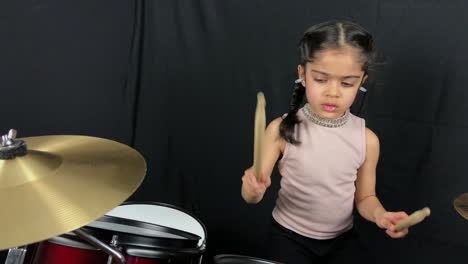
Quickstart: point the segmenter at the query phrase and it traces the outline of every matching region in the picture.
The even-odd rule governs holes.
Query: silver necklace
[[[310,120],[314,123],[318,125],[331,128],[340,127],[344,125],[348,121],[350,114],[349,116],[349,111],[346,111],[344,115],[343,116],[336,119],[328,119],[321,117],[316,113],[311,111],[309,107],[309,104],[307,102],[302,109],[303,112],[307,117]]]

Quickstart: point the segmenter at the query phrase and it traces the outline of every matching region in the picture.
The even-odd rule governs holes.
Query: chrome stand
[[[26,247],[17,247],[9,249],[5,264],[23,264],[26,254],[27,250]]]

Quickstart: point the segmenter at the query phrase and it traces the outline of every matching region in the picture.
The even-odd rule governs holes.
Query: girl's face
[[[305,67],[298,65],[298,75],[303,81],[302,83],[306,90],[306,98],[312,111],[318,113],[321,117],[329,119],[335,119],[341,117],[350,108],[361,85],[367,77],[362,69],[362,64],[360,61],[360,54],[358,49],[347,46],[346,47],[335,49],[327,49],[316,53],[313,62],[306,63]]]

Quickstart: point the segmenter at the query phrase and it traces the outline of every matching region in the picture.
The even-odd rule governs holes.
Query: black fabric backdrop
[[[83,134],[113,139],[133,146],[143,154],[148,164],[148,173],[143,184],[129,200],[166,202],[186,209],[202,220],[208,231],[206,262],[210,262],[213,255],[226,253],[259,256],[266,245],[265,236],[279,185],[279,176],[275,170],[272,186],[261,203],[254,206],[244,204],[240,194],[242,172],[252,163],[253,125],[256,94],[261,89],[267,98],[267,119],[271,120],[287,111],[296,67],[296,45],[303,31],[312,24],[331,19],[346,19],[356,21],[373,33],[380,51],[381,62],[366,85],[369,91],[361,114],[381,140],[381,155],[378,169],[377,192],[387,209],[411,212],[428,205],[433,211],[428,220],[412,229],[404,240],[391,240],[374,225],[356,217],[356,224],[363,242],[380,263],[440,263],[455,263],[468,259],[468,222],[455,212],[451,203],[455,197],[468,190],[468,165],[464,160],[468,155],[466,91],[468,54],[465,49],[468,43],[466,8],[464,1],[329,1],[177,1],[58,1],[0,2],[0,78],[2,90],[2,132],[14,126],[21,136],[56,134]]]

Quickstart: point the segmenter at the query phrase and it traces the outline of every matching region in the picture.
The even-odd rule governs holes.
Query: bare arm
[[[376,184],[376,168],[379,156],[379,141],[376,135],[371,130],[366,128],[366,159],[359,169],[357,174],[355,199],[357,208],[362,217],[375,223],[377,218],[376,215],[386,212],[386,211],[376,196],[375,188]]]
[[[375,189],[376,183],[376,168],[379,157],[380,147],[378,138],[371,130],[366,128],[366,159],[358,171],[357,175],[355,200],[357,209],[361,216],[370,221],[374,222],[381,228],[387,229],[387,234],[394,238],[404,237],[409,231],[406,229],[400,232],[394,232],[395,224],[408,216],[405,212],[387,212],[380,202],[376,195]]]
[[[283,118],[277,118],[270,123],[266,129],[264,140],[264,149],[261,164],[262,164],[261,173],[261,181],[257,181],[252,168],[246,170],[242,179],[242,187],[241,194],[244,200],[248,203],[257,203],[261,201],[266,190],[269,186],[271,181],[270,178],[275,164],[284,148],[285,142],[279,135],[279,126]]]

